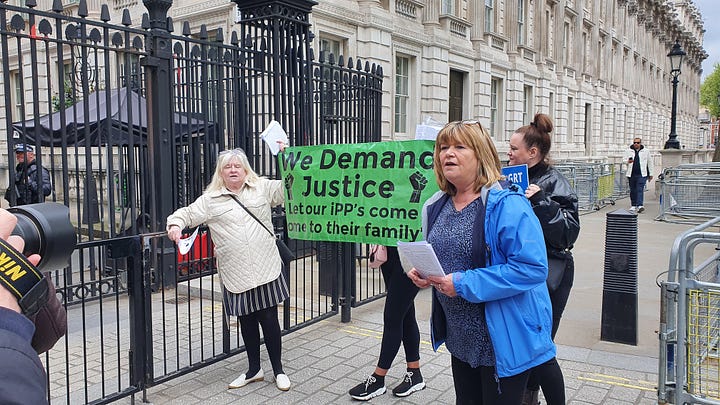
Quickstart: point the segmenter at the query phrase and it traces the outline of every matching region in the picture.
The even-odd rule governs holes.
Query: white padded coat
[[[242,208],[231,196],[232,192],[224,188],[219,191],[205,192],[188,206],[177,210],[167,218],[167,228],[175,224],[182,229],[197,226],[204,223],[209,227],[214,245],[218,271],[222,283],[227,290],[234,293],[240,293],[275,280],[279,276],[282,265],[274,237]],[[273,229],[271,218],[271,208],[284,203],[283,184],[281,180],[272,180],[262,178],[252,183],[246,182],[236,195],[245,206],[271,230]]]

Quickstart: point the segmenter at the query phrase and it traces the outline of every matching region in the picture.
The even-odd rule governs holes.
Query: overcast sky
[[[704,33],[703,47],[708,54],[708,58],[704,61],[702,66],[703,70],[702,79],[704,80],[707,75],[712,72],[715,64],[720,63],[720,1],[716,0],[693,0],[701,12],[706,32]]]

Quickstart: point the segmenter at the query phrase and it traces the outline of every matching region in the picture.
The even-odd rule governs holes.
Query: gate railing
[[[660,281],[661,300],[659,340],[658,398],[661,403],[683,404],[687,403],[720,404],[720,232],[712,232],[713,228],[720,226],[720,216],[683,233],[676,238],[671,251],[666,281]]]
[[[149,11],[140,22],[132,21],[130,12],[102,5],[89,12],[87,0],[80,0],[67,9],[61,0],[54,0],[51,11],[39,10],[34,0],[26,8],[0,2],[0,134],[4,136],[10,175],[15,176],[14,143],[34,144],[38,165],[51,171],[53,192],[47,199],[68,205],[79,238],[67,267],[51,274],[69,314],[68,336],[43,357],[50,381],[49,400],[66,403],[104,403],[137,393],[149,387],[245,350],[236,325],[223,317],[210,233],[187,257],[180,256],[163,231],[167,214],[199,197],[212,175],[219,150],[243,147],[258,174],[277,179],[278,164],[258,136],[273,118],[287,131],[292,145],[381,141],[382,68],[377,64],[328,54],[314,59],[309,17],[314,0],[279,1],[270,8],[267,0],[238,1],[240,21],[226,40],[223,31],[201,27],[194,33],[186,23],[178,30],[167,16],[166,1],[145,1]],[[378,271],[367,268],[363,245],[290,240],[299,257],[286,268],[290,284],[290,297],[282,306],[282,333],[288,333],[340,312],[344,321],[350,321],[350,308],[384,295],[385,289]],[[274,212],[275,231],[284,237],[284,212]]]
[[[95,255],[105,259],[94,264],[104,270],[91,277],[88,271],[76,275],[74,284],[63,284],[62,272],[55,273],[59,296],[63,298],[68,312],[69,334],[42,358],[50,380],[50,402],[55,403],[104,403],[141,392],[145,389],[237,354],[245,350],[236,319],[227,319],[222,303],[222,288],[213,265],[212,253],[202,258],[209,265],[179,276],[171,288],[157,288],[168,284],[165,272],[155,270],[164,267],[181,269],[192,260],[180,264],[172,242],[161,232],[81,243],[72,259],[87,266],[91,251],[104,251]],[[360,257],[349,267],[336,268],[337,259],[329,264],[321,255],[310,254],[293,261],[285,270],[289,282],[290,298],[278,306],[283,335],[340,313],[344,298],[372,300],[366,290],[380,296],[385,291],[378,270],[368,269],[365,258]],[[333,243],[335,255],[342,256],[342,249],[355,244]],[[94,294],[92,289],[103,289],[103,294]],[[345,281],[352,285],[352,290],[345,290]]]

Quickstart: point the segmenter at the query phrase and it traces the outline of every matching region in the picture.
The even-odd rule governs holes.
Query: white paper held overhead
[[[265,141],[270,150],[273,155],[277,155],[280,150],[280,146],[277,141],[280,141],[289,146],[289,139],[286,132],[278,122],[274,120],[272,120],[261,134],[261,138]]]

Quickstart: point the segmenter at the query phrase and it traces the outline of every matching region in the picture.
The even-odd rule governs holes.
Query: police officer
[[[36,203],[41,202],[40,192],[45,197],[49,196],[52,190],[50,175],[47,169],[43,167],[39,168],[35,160],[35,150],[33,146],[27,144],[21,143],[16,145],[14,149],[17,163],[15,170],[14,184],[11,184],[6,193],[5,198],[12,206]],[[15,201],[11,200],[14,194]]]

